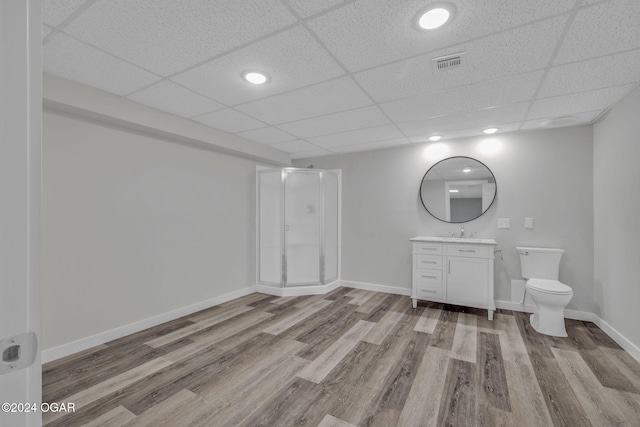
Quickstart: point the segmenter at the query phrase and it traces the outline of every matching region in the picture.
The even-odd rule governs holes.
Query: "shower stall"
[[[340,278],[340,197],[341,175],[339,170],[298,169],[294,168],[273,169],[257,168],[257,283],[260,290],[279,295],[298,295],[304,291],[312,292],[323,289]],[[297,291],[291,291],[295,287]]]

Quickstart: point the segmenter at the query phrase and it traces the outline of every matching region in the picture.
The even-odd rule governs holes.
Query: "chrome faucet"
[[[464,238],[464,227],[465,226],[461,225],[460,238]]]

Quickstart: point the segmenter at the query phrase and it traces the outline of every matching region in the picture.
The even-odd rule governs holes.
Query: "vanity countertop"
[[[497,245],[496,241],[492,239],[472,238],[466,238],[444,237],[433,237],[417,236],[411,238],[410,241],[419,242],[449,243],[475,244],[490,245]]]

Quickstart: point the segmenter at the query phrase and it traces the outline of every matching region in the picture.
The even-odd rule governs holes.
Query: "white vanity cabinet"
[[[494,289],[494,250],[496,243],[493,239],[477,239],[425,237],[415,237],[411,239],[412,245],[413,269],[412,297],[413,307],[417,308],[417,299],[488,309],[488,317],[491,321],[495,310]]]

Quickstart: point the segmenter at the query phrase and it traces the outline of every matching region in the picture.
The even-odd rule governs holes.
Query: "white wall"
[[[455,140],[443,142],[449,151],[445,157],[461,155],[476,158],[487,165],[494,173],[497,183],[497,197],[493,206],[480,218],[464,224],[466,233],[477,232],[479,237],[494,238],[504,255],[504,260],[495,260],[496,300],[510,300],[510,280],[521,278],[519,259],[514,246],[523,245],[557,247],[566,249],[561,266],[560,279],[574,288],[575,295],[568,308],[592,312],[593,290],[593,220],[592,167],[593,161],[592,126],[576,127]],[[430,166],[442,158],[426,159],[423,154],[428,144],[415,144],[410,146],[383,150],[296,160],[293,164],[303,168],[312,162],[316,168],[341,168],[343,172],[343,200],[342,279],[410,289],[411,280],[411,260],[409,238],[416,235],[444,236],[450,231],[458,233],[461,226],[442,222],[429,215],[420,202],[419,187],[423,176]],[[498,217],[511,218],[511,230],[497,230]],[[492,141],[501,148],[495,154],[479,151]],[[534,217],[534,230],[524,230],[524,217]]]
[[[42,280],[44,336],[44,350],[238,290],[255,284],[255,162],[173,142],[58,112],[46,110],[44,115],[43,132],[43,229]]]
[[[594,238],[595,256],[594,273],[595,287],[594,291],[595,313],[638,347],[640,347],[640,309],[640,223],[637,216],[640,211],[640,200],[638,188],[640,181],[640,169],[637,162],[640,157],[640,88],[636,88],[633,92],[616,105],[594,125]]]

